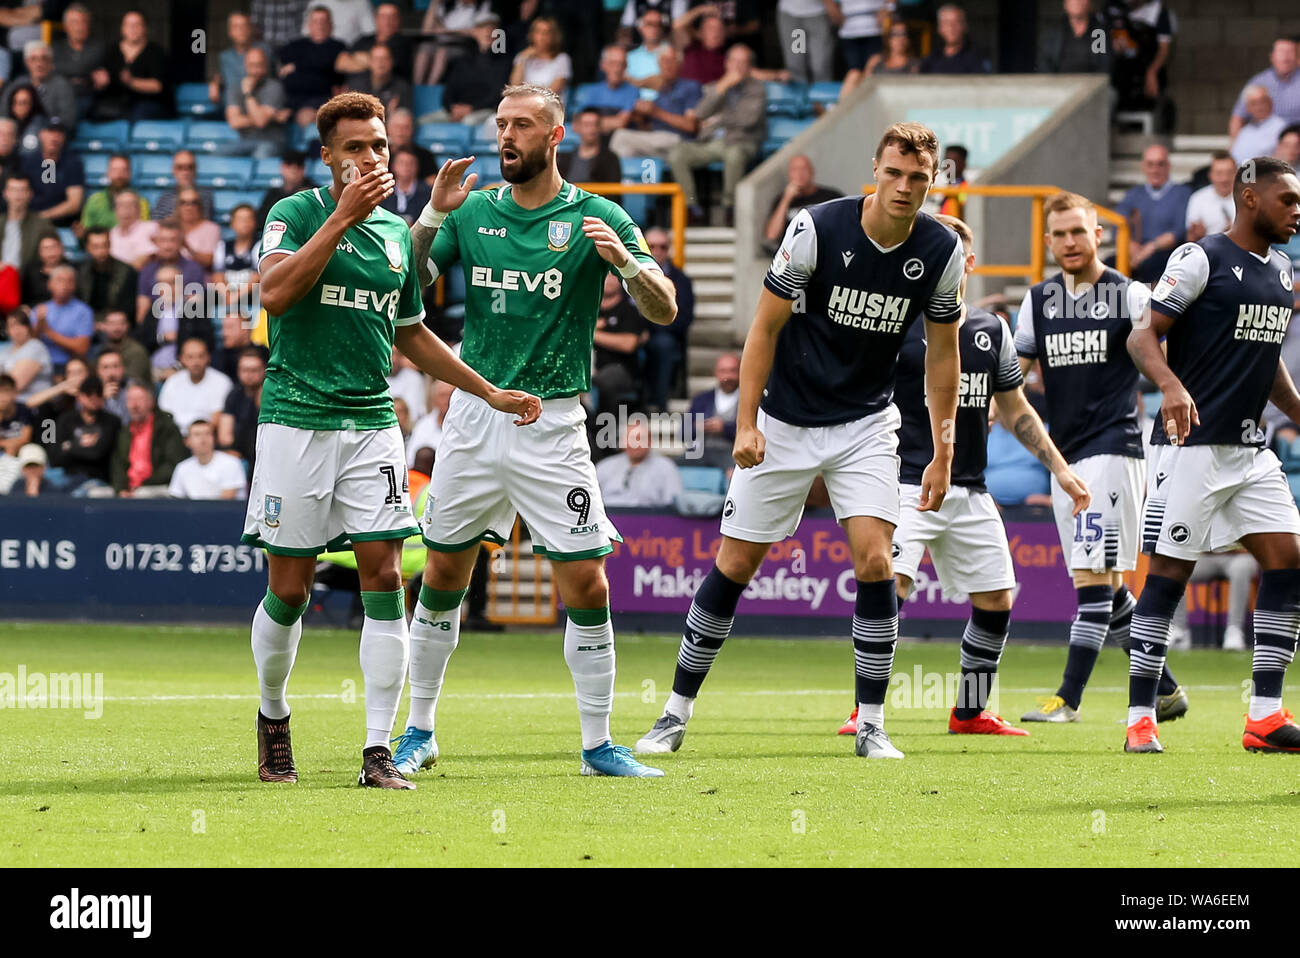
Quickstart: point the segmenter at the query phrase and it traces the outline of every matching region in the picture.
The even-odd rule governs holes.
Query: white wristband
[[[421,213],[417,221],[422,225],[429,228],[439,228],[448,214],[444,212],[434,209],[431,200]]]
[[[630,256],[628,262],[623,266],[616,268],[622,278],[627,279],[631,278],[638,274],[641,270],[641,266],[638,260],[634,256]]]

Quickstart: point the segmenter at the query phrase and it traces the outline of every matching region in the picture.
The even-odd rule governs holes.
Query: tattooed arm
[[[1090,504],[1091,496],[1085,484],[1071,469],[1050,438],[1041,419],[1026,398],[1022,386],[1015,389],[995,393],[994,398],[1001,421],[1023,446],[1033,454],[1038,461],[1054,475],[1062,488],[1073,499],[1073,514],[1077,515]]]
[[[478,177],[477,173],[470,174],[462,184],[462,178],[474,158],[468,157],[445,161],[435,178],[429,203],[410,228],[412,244],[412,255],[421,288],[433,284],[434,278],[428,264],[434,240],[446,215],[461,206],[473,189]],[[435,226],[430,220],[437,221]]]
[[[416,265],[419,282],[422,289],[432,284],[434,280],[428,265],[430,253],[434,238],[441,227],[437,226],[433,227],[426,226],[417,220],[410,227],[413,251],[413,260]]]
[[[634,275],[624,279],[628,290],[641,313],[650,321],[658,325],[670,325],[677,316],[676,293],[674,284],[657,268],[643,268]],[[597,217],[585,216],[582,223],[583,233],[592,240],[600,257],[621,270],[633,259],[623,241],[612,227]]]
[[[675,320],[677,313],[675,285],[659,270],[643,269],[640,272],[626,281],[628,291],[642,314],[652,322],[661,325],[669,325]]]

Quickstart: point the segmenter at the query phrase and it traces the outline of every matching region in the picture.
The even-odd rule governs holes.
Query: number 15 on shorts
[[[1102,538],[1103,530],[1100,524],[1101,513],[1079,513],[1074,518],[1075,524],[1074,542],[1093,542]]]

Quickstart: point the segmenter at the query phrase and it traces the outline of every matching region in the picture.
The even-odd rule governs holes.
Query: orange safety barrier
[[[543,564],[550,561],[534,553],[524,556],[522,546],[522,529],[520,520],[516,519],[508,547],[493,546],[489,564],[488,603],[488,617],[494,622],[519,625],[553,625],[557,619],[558,598],[553,577],[543,583]],[[526,600],[521,596],[526,579],[531,581],[531,599]],[[504,554],[507,548],[512,559],[507,575],[504,569]]]
[[[1045,248],[1040,238],[1045,230],[1044,199],[1061,191],[1060,187],[1040,185],[985,185],[962,184],[933,186],[929,192],[945,197],[956,196],[963,205],[967,196],[984,196],[1006,198],[1027,198],[1032,201],[1030,262],[1026,264],[977,264],[974,270],[975,274],[1009,277],[1031,277],[1033,283],[1042,282],[1045,270]],[[1118,213],[1104,206],[1096,205],[1098,220],[1116,227],[1116,269],[1125,275],[1129,273],[1130,231],[1127,220]],[[868,184],[863,187],[863,193],[875,193],[875,184]]]
[[[685,244],[687,213],[684,192],[678,183],[642,183],[620,182],[616,183],[577,183],[578,188],[600,195],[624,195],[629,194],[662,195],[671,197],[670,230],[673,249],[673,262],[681,270],[685,264]],[[444,280],[439,276],[435,290],[435,304],[441,307],[444,303]],[[495,187],[500,183],[486,185]]]

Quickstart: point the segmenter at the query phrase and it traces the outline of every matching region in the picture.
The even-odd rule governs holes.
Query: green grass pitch
[[[1247,754],[1240,745],[1249,653],[1175,652],[1170,663],[1191,691],[1191,714],[1163,730],[1164,756],[1122,754],[1127,659],[1118,650],[1104,650],[1077,726],[1033,726],[1030,739],[949,736],[933,683],[906,695],[920,665],[922,677],[956,671],[958,649],[951,643],[901,643],[887,726],[906,760],[869,762],[853,756],[851,739],[833,734],[851,705],[852,657],[848,640],[730,640],[706,685],[681,752],[661,758],[662,780],[614,780],[579,776],[576,708],[558,634],[464,635],[449,670],[439,713],[440,765],[417,776],[418,791],[397,793],[356,788],[364,714],[355,634],[307,627],[290,687],[299,785],[266,785],[255,779],[255,680],[246,630],[6,624],[0,674],[103,673],[102,717],[67,708],[0,709],[0,866],[445,865],[760,865],[1281,866],[1300,857],[1300,756]],[[614,740],[631,746],[656,718],[672,682],[676,637],[620,634]],[[1003,660],[1000,712],[1014,720],[1058,681],[1065,648],[1012,643]]]

